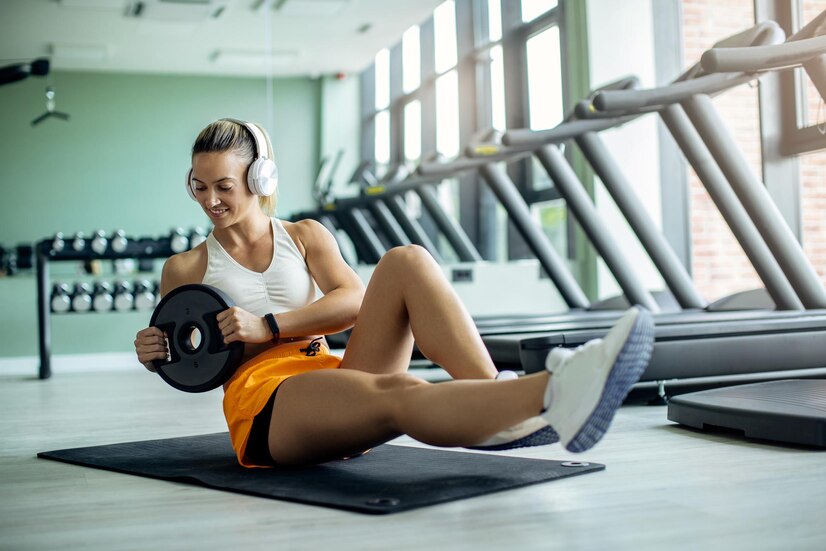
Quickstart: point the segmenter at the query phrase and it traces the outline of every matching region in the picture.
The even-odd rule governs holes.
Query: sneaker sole
[[[565,447],[569,451],[578,453],[590,449],[603,437],[622,402],[645,370],[652,352],[654,327],[653,318],[647,310],[641,310],[629,334],[612,367],[596,407],[578,432]]]
[[[514,449],[524,447],[530,447],[553,444],[559,441],[559,436],[551,426],[546,426],[522,438],[501,444],[489,446],[467,446],[468,449],[487,451],[498,451]]]

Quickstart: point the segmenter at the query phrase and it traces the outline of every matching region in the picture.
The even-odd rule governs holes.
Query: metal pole
[[[364,264],[376,264],[381,256],[376,254],[374,250],[369,244],[366,238],[358,229],[348,212],[342,211],[335,211],[334,215],[340,225],[348,235],[355,246],[358,257]]]
[[[801,246],[788,226],[762,183],[754,175],[732,137],[717,113],[708,95],[696,95],[683,102],[683,107],[746,210],[756,225],[766,243],[806,308],[826,308],[826,290],[817,273],[806,257]]]
[[[44,241],[37,244],[35,248],[37,288],[38,314],[39,358],[40,358],[39,379],[47,379],[51,377],[50,351],[51,347],[50,322],[50,314],[48,293],[49,271],[49,265],[46,256],[46,248],[51,246],[49,242]]]
[[[575,139],[584,154],[643,246],[681,307],[701,309],[707,307],[707,303],[697,289],[687,271],[641,204],[630,183],[622,172],[599,136],[595,133],[589,131]]]
[[[556,252],[550,244],[544,233],[531,216],[530,209],[512,182],[502,168],[494,164],[481,165],[480,173],[493,192],[506,210],[510,219],[525,240],[556,287],[567,304],[571,308],[588,308],[590,304],[586,296],[567,267],[565,262]]]
[[[387,250],[361,210],[357,208],[352,208],[345,215],[353,225],[353,229],[360,235],[369,251],[371,256],[375,258],[375,263],[377,263]]]
[[[424,185],[414,189],[421,199],[422,205],[429,213],[438,227],[455,251],[462,262],[475,262],[482,261],[482,257],[467,235],[454,219],[446,213],[440,203],[432,186]]]
[[[660,112],[660,116],[696,173],[762,281],[778,309],[783,310],[803,310],[803,305],[761,236],[754,223],[740,202],[684,111],[679,105],[670,105]]]
[[[408,216],[406,212],[406,206],[404,199],[401,195],[393,195],[386,198],[386,205],[389,210],[412,242],[426,249],[437,262],[443,263],[444,261],[436,246],[418,221]]]
[[[641,284],[640,279],[629,262],[621,254],[618,245],[614,242],[611,232],[602,219],[591,199],[570,166],[555,146],[545,145],[536,150],[535,154],[565,201],[568,207],[582,227],[594,247],[616,279],[631,305],[639,304],[653,312],[659,312],[659,306],[651,293]]]
[[[410,241],[395,218],[391,214],[386,205],[382,200],[378,200],[368,203],[368,208],[381,229],[394,246],[401,246],[410,244]]]
[[[349,265],[354,266],[357,264],[357,260],[350,255],[349,249],[345,247],[332,216],[322,214],[317,217],[317,221],[323,225],[333,236],[337,243],[343,258]]]

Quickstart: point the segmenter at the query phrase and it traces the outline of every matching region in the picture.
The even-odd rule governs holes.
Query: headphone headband
[[[236,123],[244,127],[253,138],[255,146],[255,157],[247,172],[247,185],[251,192],[260,196],[268,196],[274,194],[277,188],[278,178],[278,171],[273,159],[273,150],[269,139],[265,132],[255,124],[232,118],[226,118],[222,120]],[[189,196],[196,201],[195,191],[192,184],[192,169],[187,172],[186,187]]]
[[[256,156],[254,161],[258,159],[263,158],[272,160],[272,149],[269,140],[263,132],[255,124],[232,118],[225,118],[224,120],[233,122],[246,128],[253,137],[256,149]]]

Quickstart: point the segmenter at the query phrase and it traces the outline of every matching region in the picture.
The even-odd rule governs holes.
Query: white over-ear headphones
[[[259,196],[268,196],[274,194],[277,188],[278,180],[278,172],[276,164],[272,159],[272,148],[266,135],[254,124],[235,119],[228,118],[223,120],[231,121],[243,126],[252,135],[255,146],[255,157],[248,170],[247,177],[247,185],[252,193]],[[186,189],[191,199],[196,200],[195,191],[192,179],[192,171],[190,167],[186,176]]]

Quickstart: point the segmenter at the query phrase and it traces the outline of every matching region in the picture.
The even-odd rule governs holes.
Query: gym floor
[[[757,443],[681,428],[667,421],[663,406],[624,405],[605,439],[594,450],[576,456],[554,446],[511,451],[508,455],[536,458],[585,460],[607,464],[606,471],[387,516],[376,517],[254,497],[75,466],[36,458],[39,451],[226,431],[221,411],[221,391],[191,396],[175,391],[138,366],[126,370],[58,373],[48,381],[37,381],[33,375],[0,375],[0,550],[50,549],[189,549],[210,550],[274,548],[301,549],[625,549],[822,549],[826,540],[826,452]],[[405,436],[394,444],[423,446]]]

